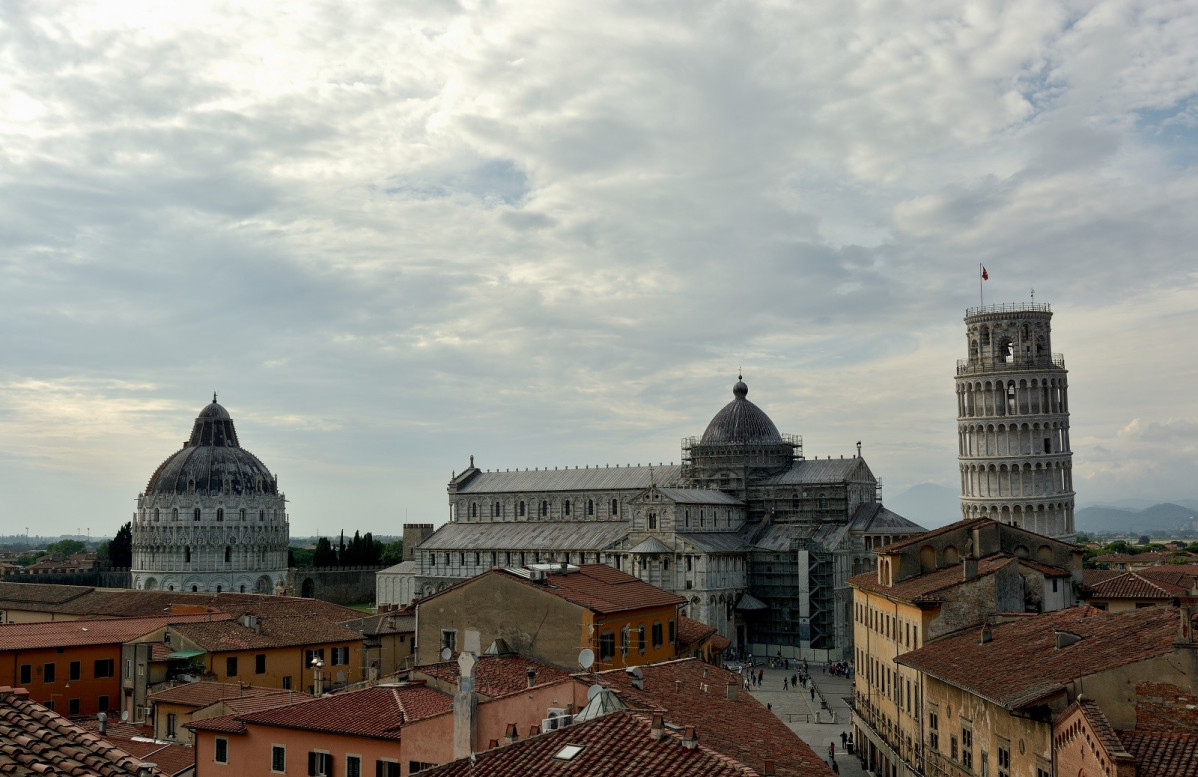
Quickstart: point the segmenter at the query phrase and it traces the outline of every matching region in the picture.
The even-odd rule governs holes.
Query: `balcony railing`
[[[956,375],[959,375],[1008,370],[1065,369],[1064,354],[1054,353],[1050,357],[1015,358],[961,359],[957,361]]]
[[[1033,303],[1007,303],[967,308],[966,313],[967,317],[984,314],[1014,313],[1029,312],[1051,312],[1051,305],[1042,303],[1041,304]]]

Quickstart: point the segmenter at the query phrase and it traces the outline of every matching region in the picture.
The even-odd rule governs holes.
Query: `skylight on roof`
[[[566,745],[553,756],[554,759],[567,762],[573,760],[584,748],[583,746],[573,745]]]

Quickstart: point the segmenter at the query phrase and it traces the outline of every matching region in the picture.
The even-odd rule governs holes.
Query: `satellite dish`
[[[578,662],[581,668],[585,670],[589,670],[594,665],[595,659],[594,651],[589,648],[585,648],[580,651],[578,658]]]
[[[452,651],[449,647],[445,647],[440,651],[440,656],[443,661],[449,661],[452,657]]]
[[[128,721],[129,717],[129,711],[124,709],[121,713],[121,720],[124,721]]]
[[[600,693],[604,690],[603,686],[598,684],[594,684],[588,689],[587,694],[588,701],[592,700]]]

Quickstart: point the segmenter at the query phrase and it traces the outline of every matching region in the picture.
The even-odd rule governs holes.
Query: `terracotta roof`
[[[289,692],[276,689],[251,686],[243,686],[237,683],[201,682],[189,682],[159,689],[149,695],[150,702],[168,703],[198,707],[206,706],[223,699],[288,694]]]
[[[271,616],[257,619],[262,631],[245,626],[235,620],[184,623],[173,626],[174,630],[208,652],[232,651],[303,645],[316,645],[360,641],[361,635],[339,624],[317,617],[289,616]]]
[[[1173,607],[1150,607],[1122,613],[1108,613],[1089,607],[1078,607],[1018,619],[991,627],[992,641],[981,643],[976,630],[930,643],[919,649],[899,656],[896,661],[1012,710],[1032,703],[1061,690],[1067,682],[1093,673],[1171,653],[1178,626],[1178,612]],[[1055,648],[1057,630],[1082,638],[1061,648]]]
[[[1082,569],[1082,583],[1083,587],[1088,587],[1110,578],[1123,574],[1123,572],[1118,570],[1100,569]]]
[[[193,711],[193,719],[200,719],[206,712],[214,716],[218,714],[238,714],[258,711],[291,704],[310,698],[292,691],[277,690],[273,692],[250,696],[223,699]]]
[[[157,741],[153,739],[151,726],[137,726],[122,721],[114,715],[110,715],[104,733],[100,734],[98,719],[93,716],[71,718],[72,723],[98,736],[104,740],[145,762],[154,763],[158,774],[170,777],[192,768],[195,764],[195,752],[192,747],[170,742]]]
[[[500,574],[553,594],[598,613],[604,614],[686,604],[686,599],[645,582],[636,577],[602,564],[586,564],[578,566],[578,571],[565,574],[548,574],[543,584],[536,583],[508,569],[496,569],[484,574]]]
[[[0,650],[23,650],[41,648],[69,646],[120,644],[132,641],[168,624],[186,624],[191,622],[228,620],[229,616],[222,613],[197,615],[161,615],[153,617],[96,619],[50,622],[7,624],[0,626]]]
[[[688,647],[698,643],[712,635],[717,631],[715,627],[683,615],[678,618],[677,633],[677,640],[680,646]]]
[[[1087,586],[1089,598],[1114,599],[1146,599],[1170,601],[1174,598],[1188,593],[1190,586],[1177,584],[1163,580],[1156,580],[1137,571],[1127,571]],[[1180,579],[1185,575],[1177,575]]]
[[[0,685],[0,774],[28,775],[41,773],[82,777],[135,777],[142,766],[142,761],[41,705],[30,700],[25,690]]]
[[[939,536],[952,533],[962,529],[977,527],[997,523],[991,518],[975,518],[960,521],[919,534],[898,540],[880,548],[875,549],[875,553],[880,554],[894,553],[906,547],[922,543],[929,539]]]
[[[623,669],[574,675],[581,683],[598,683],[615,691],[628,707],[664,711],[666,721],[682,726],[695,725],[701,744],[762,772],[766,757],[775,760],[778,777],[802,777],[830,774],[830,770],[817,754],[771,711],[739,687],[740,676],[691,658],[640,666],[645,688],[637,689],[632,686],[633,676]],[[734,701],[727,698],[728,681],[738,684],[738,698]]]
[[[401,738],[401,728],[404,724],[452,711],[452,696],[419,684],[399,687],[381,686],[312,699],[301,703],[236,715],[243,725],[264,725],[365,737],[397,740]],[[203,721],[194,727],[204,727],[211,721]]]
[[[912,603],[935,602],[940,600],[936,594],[966,582],[963,578],[963,563],[957,565],[914,576],[898,582],[891,586],[878,583],[877,571],[872,571],[851,577],[846,581],[850,586],[866,591],[880,594],[896,600]],[[1006,554],[994,554],[978,561],[978,577],[988,576],[1013,563],[1020,563],[1019,559]]]
[[[240,734],[245,732],[245,726],[239,719],[235,713],[197,720],[193,718],[192,722],[185,724],[187,729],[210,731],[218,733],[233,733]]]
[[[622,710],[579,724],[477,754],[472,759],[464,759],[427,770],[419,774],[441,777],[508,777],[556,777],[565,773],[576,775],[603,775],[607,777],[640,777],[645,774],[660,777],[754,777],[761,773],[712,749],[699,736],[699,742],[692,750],[683,744],[684,733],[665,728],[657,739],[651,737],[651,715]],[[567,745],[580,749],[568,760],[561,757]],[[826,773],[812,770],[803,774],[813,775]]]
[[[1124,746],[1136,761],[1136,777],[1176,777],[1198,773],[1198,735],[1186,733],[1146,733],[1119,731],[1118,735]]]
[[[534,685],[550,684],[568,679],[571,674],[556,667],[517,654],[497,655],[484,655],[478,657],[475,669],[475,687],[477,692],[492,698],[497,698],[528,690],[527,674],[529,667],[536,670]],[[456,687],[460,674],[459,664],[456,660],[420,666],[415,671],[437,679]]]
[[[330,620],[343,621],[360,618],[362,612],[331,603],[308,598],[228,592],[214,593],[198,593],[174,591],[113,589],[28,583],[0,583],[0,608],[29,609],[75,615],[129,617],[159,615],[168,607],[212,608],[236,616],[246,613],[257,615],[316,615]]]

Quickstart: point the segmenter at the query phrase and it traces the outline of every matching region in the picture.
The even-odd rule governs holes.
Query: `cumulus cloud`
[[[996,1],[810,5],[492,3],[106,3],[65,0],[0,8],[0,243],[0,329],[6,333],[0,418],[9,425],[4,454],[20,471],[70,470],[117,521],[144,477],[177,443],[213,388],[227,398],[244,440],[288,485],[298,532],[353,503],[378,531],[442,515],[444,479],[474,451],[497,467],[676,458],[680,436],[700,433],[742,365],[757,399],[785,430],[806,435],[810,455],[851,453],[858,438],[890,489],[927,480],[955,486],[951,361],[963,355],[960,313],[976,300],[976,264],[990,267],[987,301],[1039,298],[1055,303],[1057,344],[1071,364],[1078,480],[1099,493],[1127,440],[1129,396],[1145,430],[1193,415],[1193,370],[1176,357],[1176,335],[1192,319],[1194,220],[1198,16],[1190,3]],[[141,438],[67,433],[81,416],[138,423]],[[134,474],[93,475],[82,463],[116,446]],[[1166,467],[1125,483],[1133,491],[1189,484]]]

